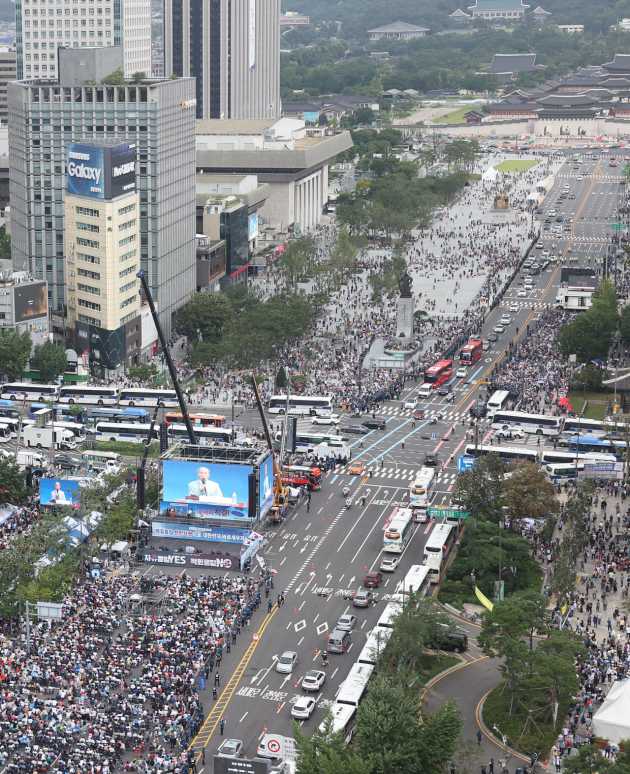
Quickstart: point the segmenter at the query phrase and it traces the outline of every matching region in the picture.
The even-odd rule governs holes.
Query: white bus
[[[496,411],[503,409],[509,397],[509,392],[504,390],[496,390],[488,400],[486,405],[489,416],[493,416]]]
[[[343,732],[345,741],[349,742],[353,733],[357,710],[360,702],[367,689],[368,682],[374,670],[374,665],[356,662],[352,667],[348,675],[339,688],[333,705],[331,709],[332,720],[331,733]],[[320,726],[320,732],[326,731],[326,720]]]
[[[76,384],[74,385],[64,385],[59,388],[59,395],[58,399],[60,403],[77,404],[116,405],[118,401],[118,391],[116,387],[98,386],[92,386]]]
[[[544,467],[545,472],[552,483],[556,483],[578,478],[578,472],[584,469],[584,462],[578,462],[578,464],[572,463],[554,463],[546,464]]]
[[[169,408],[179,406],[175,390],[161,389],[129,388],[121,388],[119,392],[119,404],[122,406],[141,406],[156,407],[156,406]]]
[[[435,584],[439,583],[444,564],[447,557],[456,538],[456,530],[453,524],[444,523],[435,525],[425,545],[424,552],[424,564],[428,568],[430,576],[430,583]]]
[[[117,422],[111,423],[99,422],[95,428],[97,440],[114,442],[119,441],[135,443],[144,443],[148,437],[151,424],[135,423],[121,423]],[[158,429],[155,425],[153,428],[152,439],[158,438]]]
[[[422,467],[416,476],[409,488],[409,504],[414,513],[415,520],[418,522],[424,522],[427,518],[427,509],[429,505],[435,476],[435,467]]]
[[[378,620],[374,631],[378,631],[382,629],[393,631],[394,626],[397,616],[399,616],[403,609],[402,604],[397,601],[393,600],[387,603]]]
[[[465,455],[477,458],[489,454],[496,454],[502,459],[507,462],[516,461],[527,461],[536,463],[538,460],[538,452],[534,449],[530,449],[525,447],[509,446],[504,447],[500,446],[475,444],[468,444],[465,449]]]
[[[597,436],[604,435],[612,430],[612,426],[606,423],[596,420],[578,417],[570,417],[566,416],[562,425],[562,432],[572,435],[579,434],[583,434]]]
[[[384,627],[375,627],[368,636],[365,644],[358,656],[357,663],[362,664],[368,664],[375,667],[380,656],[383,652],[394,630]]]
[[[588,463],[613,463],[617,462],[617,457],[613,454],[590,452],[586,452],[568,451],[560,451],[552,449],[544,449],[541,455],[541,460],[543,464],[554,463],[575,464],[575,460]]]
[[[497,411],[493,417],[492,428],[507,430],[514,427],[521,428],[524,432],[539,435],[555,435],[559,434],[562,423],[562,417],[557,416],[530,414],[522,412]]]
[[[0,397],[7,400],[18,401],[56,401],[59,389],[57,385],[42,384],[34,383],[7,383],[0,386]]]
[[[333,411],[333,400],[332,396],[310,396],[290,395],[288,401],[288,413],[292,415],[319,416],[329,416]],[[276,395],[269,398],[268,409],[269,414],[285,414],[287,407],[287,395]]]
[[[429,567],[424,564],[420,565],[412,565],[406,575],[404,579],[400,581],[396,587],[393,599],[404,604],[408,601],[411,594],[415,594],[418,598],[426,596],[430,590],[431,583]]]
[[[388,522],[384,528],[383,547],[383,552],[392,553],[402,553],[413,535],[413,514],[411,508],[403,508],[397,507],[394,510]]]
[[[101,470],[116,472],[120,466],[121,455],[115,452],[90,450],[86,450],[81,453],[82,459],[90,469]]]
[[[234,435],[234,431],[230,428],[220,428],[211,426],[193,425],[193,430],[198,443],[202,445],[209,445],[215,443],[228,443],[232,442]],[[168,434],[176,438],[183,438],[188,439],[188,432],[185,424],[174,423],[168,426]]]

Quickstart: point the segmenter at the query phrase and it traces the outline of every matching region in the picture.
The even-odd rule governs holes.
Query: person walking
[[[477,742],[478,746],[481,746],[482,738],[482,733],[480,729],[478,729],[476,733]]]
[[[219,686],[220,684],[220,676],[219,672],[217,672],[215,673],[214,684],[215,686]]]
[[[220,723],[220,735],[222,736],[224,735],[225,723],[225,718],[221,718]]]

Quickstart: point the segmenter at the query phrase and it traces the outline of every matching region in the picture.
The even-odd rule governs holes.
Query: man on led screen
[[[50,503],[55,504],[69,504],[72,500],[67,498],[65,492],[62,490],[60,482],[55,482],[54,487],[51,493],[50,498]]]
[[[188,483],[188,498],[201,499],[212,499],[219,498],[223,499],[223,493],[218,483],[210,480],[210,470],[203,466],[198,468],[197,473],[197,479]]]

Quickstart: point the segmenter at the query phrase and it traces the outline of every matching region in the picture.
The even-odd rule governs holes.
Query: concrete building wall
[[[0,123],[5,124],[8,122],[8,109],[7,96],[8,82],[16,79],[17,72],[16,67],[16,50],[0,50]]]
[[[142,72],[150,78],[152,72],[151,42],[152,38],[151,32],[152,18],[150,0],[122,0],[122,42],[124,54],[124,74],[126,78],[132,77],[135,73]]]

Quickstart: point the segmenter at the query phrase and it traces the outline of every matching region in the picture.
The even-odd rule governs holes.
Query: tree
[[[498,523],[501,518],[503,501],[503,483],[506,467],[498,455],[490,454],[479,458],[473,467],[458,476],[455,488],[455,495],[463,504],[465,510],[469,511],[473,517]]]
[[[416,669],[422,656],[422,650],[428,643],[435,641],[439,625],[446,617],[439,615],[433,603],[427,599],[416,599],[415,595],[407,593],[407,598],[400,614],[396,617],[393,633],[387,645],[386,653],[383,657],[388,665],[394,669]]]
[[[297,761],[297,771],[301,774],[338,774],[342,772],[346,774],[371,774],[372,769],[364,760],[345,743],[342,732],[334,734],[330,733],[331,719],[327,721],[328,731],[323,733],[317,730],[310,736],[303,734],[299,726],[294,723],[294,735],[296,747],[298,752]]]
[[[158,374],[158,369],[154,362],[133,366],[128,369],[128,375],[130,379],[148,385],[153,384],[157,378]]]
[[[580,368],[573,376],[571,380],[571,388],[592,392],[598,392],[603,390],[603,381],[607,376],[607,372],[603,369],[591,363],[588,363]]]
[[[594,295],[591,308],[577,317],[561,329],[558,340],[561,351],[566,356],[575,354],[580,362],[586,362],[593,359],[607,359],[613,335],[617,328],[618,321],[616,296],[614,287],[610,281],[605,280]]]
[[[0,457],[0,503],[8,503],[14,505],[19,505],[26,501],[27,493],[24,474],[17,465],[13,459]]]
[[[11,258],[11,240],[10,235],[8,235],[4,226],[0,228],[0,259],[7,260]]]
[[[190,342],[196,341],[214,342],[222,336],[232,312],[231,305],[225,294],[219,293],[197,293],[183,306],[176,313],[175,325],[177,332],[187,337]]]
[[[282,365],[278,371],[276,376],[275,383],[276,390],[281,391],[287,388],[287,377],[286,370]]]
[[[15,380],[20,378],[23,374],[26,368],[31,350],[32,342],[28,332],[20,333],[10,329],[0,328],[0,372],[10,380]]]
[[[557,509],[557,503],[553,486],[542,469],[532,463],[525,463],[515,467],[503,485],[503,500],[508,511],[512,530],[519,531],[520,521],[525,518],[541,518]]]
[[[314,258],[315,250],[315,244],[312,237],[308,236],[297,239],[290,240],[280,260],[280,265],[286,273],[290,286],[294,286],[300,278],[309,272]]]
[[[620,316],[619,328],[622,340],[626,345],[630,344],[630,306],[626,305],[622,310]]]
[[[39,371],[40,379],[47,383],[56,381],[58,377],[64,373],[67,367],[67,359],[65,349],[62,345],[47,341],[40,345],[36,346],[31,357],[31,367],[35,370]]]
[[[602,750],[595,744],[584,744],[577,749],[577,754],[573,754],[565,758],[563,764],[563,774],[590,774],[593,772],[600,774],[617,774],[614,764],[603,757]]]

